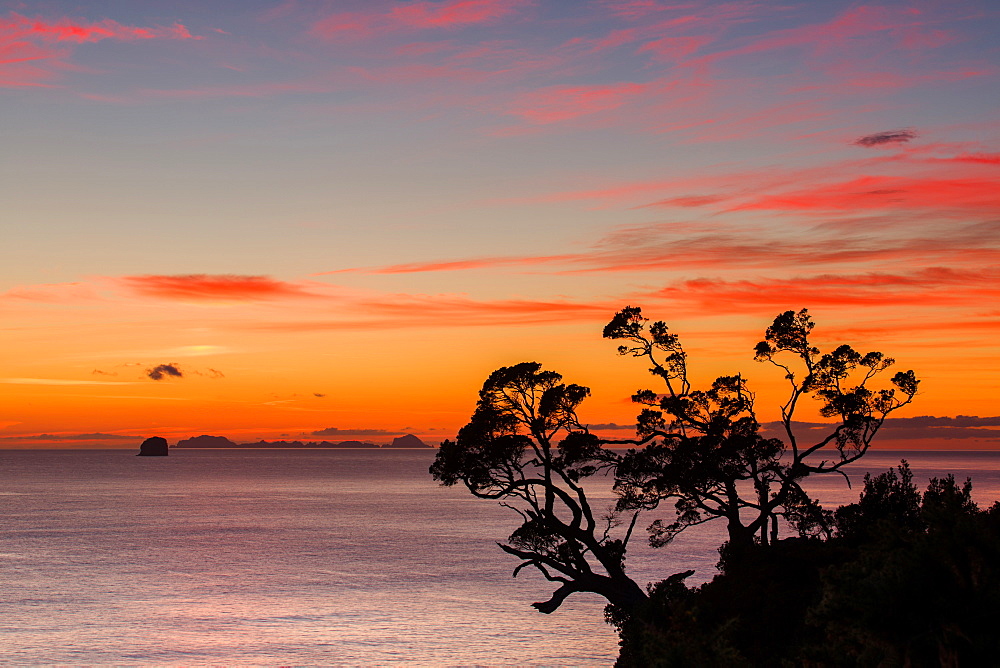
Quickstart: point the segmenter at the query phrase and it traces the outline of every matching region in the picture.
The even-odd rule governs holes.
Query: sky
[[[534,360],[593,390],[580,417],[621,437],[637,412],[628,396],[655,383],[640,360],[621,357],[600,331],[618,309],[630,304],[682,336],[696,387],[721,374],[743,373],[756,391],[761,420],[776,420],[785,382],[774,368],[753,361],[753,347],[778,312],[809,308],[817,344],[883,351],[922,379],[921,392],[886,436],[887,447],[1000,448],[1000,42],[1000,7],[992,0],[885,2],[594,0],[94,0],[0,1],[0,185],[3,243],[0,247],[0,447],[134,447],[146,436],[224,435],[232,439],[374,440],[413,432],[432,444],[451,436],[470,417],[481,382],[497,367]],[[798,419],[820,421],[813,401]]]

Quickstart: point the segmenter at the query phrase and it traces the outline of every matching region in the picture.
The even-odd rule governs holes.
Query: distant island
[[[152,437],[145,440],[140,446],[139,456],[168,456],[168,443],[163,437]]]
[[[261,441],[249,443],[237,443],[225,437],[208,435],[202,435],[195,437],[181,440],[172,448],[208,448],[231,449],[262,448],[276,449],[356,449],[360,448],[369,449],[396,449],[419,448],[433,448],[414,435],[407,434],[396,438],[389,444],[380,445],[375,443],[352,440],[338,442],[322,441],[317,442],[289,441]]]

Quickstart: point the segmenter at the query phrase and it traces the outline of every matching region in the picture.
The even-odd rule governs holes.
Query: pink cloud
[[[431,2],[424,0],[418,0],[404,5],[397,5],[388,11],[344,12],[331,15],[315,23],[310,30],[313,35],[328,39],[356,39],[398,31],[410,31],[441,28],[454,28],[494,21],[530,3],[526,0],[445,0],[441,2]]]
[[[508,113],[519,116],[533,123],[544,124],[562,121],[593,113],[615,109],[623,105],[630,99],[642,94],[649,89],[649,84],[625,82],[611,85],[583,86],[557,86],[530,92],[522,95],[509,106]]]
[[[887,71],[874,71],[857,63],[850,63],[845,67],[831,67],[828,72],[834,80],[817,84],[811,84],[791,88],[788,92],[817,91],[845,94],[855,91],[864,92],[868,90],[885,90],[917,87],[927,84],[954,82],[967,79],[994,75],[994,71],[988,68],[964,68],[959,70],[931,72],[915,74]]]
[[[60,70],[71,69],[66,60],[72,53],[72,46],[110,39],[127,41],[157,39],[195,39],[184,25],[177,23],[171,26],[139,27],[127,26],[109,19],[94,22],[65,18],[49,21],[38,18],[32,19],[12,12],[5,18],[0,18],[0,86],[9,87],[50,86],[47,82],[56,79]]]
[[[850,55],[858,46],[858,40],[870,39],[882,47],[919,50],[942,46],[956,38],[945,31],[926,27],[931,20],[916,8],[897,8],[878,6],[860,5],[849,8],[828,22],[773,31],[752,39],[744,46],[715,53],[705,58],[712,60],[798,47],[802,47],[816,55],[835,53]]]
[[[875,92],[953,82],[992,74],[992,70],[979,63],[952,62],[939,70],[928,66],[928,52],[960,40],[958,35],[939,28],[939,24],[955,21],[955,14],[941,11],[944,6],[923,11],[910,7],[863,5],[851,6],[828,21],[727,39],[723,49],[706,53],[705,44],[698,47],[700,55],[691,59],[690,53],[681,56],[686,67],[708,70],[727,89],[731,88],[730,80],[724,76],[727,69],[736,66],[742,71],[739,81],[741,87],[774,88],[774,95],[792,99],[804,93],[823,96],[818,100],[827,108],[831,99],[852,94],[864,94],[869,101]],[[782,77],[762,76],[751,82],[745,76],[745,64],[751,61],[766,66],[767,71],[780,66],[784,71]],[[753,12],[738,19],[744,21],[762,18],[759,5]],[[683,44],[666,41],[664,47],[683,53]],[[793,9],[773,7],[771,11],[787,13]],[[670,125],[683,127],[686,123],[673,121]],[[718,108],[725,100],[716,100],[713,107]]]
[[[602,4],[613,15],[630,20],[646,20],[649,16],[665,12],[685,11],[700,8],[702,3],[692,2],[663,2],[659,0],[603,0]],[[720,12],[726,11],[742,3],[730,3],[722,7],[713,8]]]
[[[703,36],[681,36],[679,37],[666,37],[647,42],[639,48],[639,53],[648,52],[659,60],[679,61],[683,59],[697,51],[712,41],[711,37]]]
[[[994,167],[1000,163],[1000,154],[987,150],[980,144],[979,143],[894,144],[888,152],[870,153],[863,158],[822,163],[793,169],[777,166],[705,175],[631,181],[586,189],[562,191],[511,201],[518,203],[594,202],[599,207],[619,205],[631,208],[656,207],[713,207],[716,211],[775,210],[846,212],[853,210],[962,210],[996,211],[1000,204]],[[782,110],[775,110],[775,117],[781,117]]]
[[[195,39],[186,27],[179,23],[169,26],[142,27],[126,26],[110,19],[94,22],[65,18],[50,22],[39,18],[33,19],[12,12],[7,19],[0,19],[0,39],[7,41],[22,39],[76,43],[95,42],[107,39],[129,40],[152,39]]]
[[[46,81],[54,79],[56,75],[50,68],[44,66],[56,62],[68,54],[68,50],[48,47],[43,47],[24,41],[3,42],[0,35],[0,86],[9,87],[47,87]]]
[[[451,27],[492,21],[505,15],[526,4],[525,0],[447,0],[443,2],[418,1],[396,6],[390,15],[393,19],[405,25],[417,28],[428,28]]]
[[[777,105],[770,105],[755,109],[751,107],[706,117],[701,115],[694,123],[687,120],[681,123],[674,122],[653,126],[653,131],[661,133],[680,133],[688,135],[691,139],[702,142],[722,142],[759,136],[776,129],[784,133],[791,126],[819,120],[833,116],[835,112],[813,101],[805,100],[797,100]]]

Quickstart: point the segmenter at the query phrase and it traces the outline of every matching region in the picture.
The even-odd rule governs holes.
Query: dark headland
[[[181,440],[173,448],[180,448],[249,449],[247,448],[276,449],[368,449],[432,448],[416,436],[409,434],[395,438],[390,444],[380,445],[374,443],[352,440],[338,442],[322,441],[317,442],[289,441],[261,441],[249,443],[237,443],[225,437],[208,435],[203,435]]]

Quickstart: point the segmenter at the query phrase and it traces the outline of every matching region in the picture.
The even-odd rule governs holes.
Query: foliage
[[[810,613],[810,623],[825,630],[824,641],[811,656],[835,655],[844,657],[843,665],[898,665],[925,666],[995,665],[1000,648],[994,622],[1000,618],[1000,503],[982,512],[971,499],[971,480],[959,487],[952,476],[931,480],[918,505],[913,500],[921,498],[907,480],[883,497],[894,510],[890,514],[870,504],[849,516],[874,529],[859,536],[856,522],[837,531],[856,543],[856,557],[830,570],[825,577],[821,600]]]
[[[691,589],[675,581],[651,587],[649,601],[621,623],[622,648],[618,666],[911,666],[994,665],[1000,646],[993,624],[1000,616],[1000,502],[983,512],[971,501],[971,483],[959,487],[951,476],[932,480],[922,496],[917,492],[905,460],[898,469],[868,478],[859,502],[836,510],[832,539],[791,538],[753,546],[744,558],[701,587]]]
[[[777,367],[789,384],[789,397],[781,409],[785,440],[762,436],[751,390],[741,374],[718,377],[707,389],[694,389],[689,378],[687,355],[678,337],[662,322],[647,323],[639,308],[627,307],[615,315],[603,335],[623,342],[618,353],[645,359],[666,391],[639,390],[632,399],[642,405],[635,439],[603,440],[590,433],[577,416],[590,389],[562,382],[562,376],[532,361],[498,369],[484,381],[474,413],[453,441],[444,441],[429,472],[444,485],[463,484],[476,497],[496,500],[521,515],[521,524],[499,547],[520,560],[513,575],[531,566],[558,586],[548,600],[533,604],[540,612],[551,613],[574,592],[595,592],[608,599],[607,619],[622,632],[622,665],[737,665],[781,652],[775,635],[758,627],[764,620],[806,633],[804,611],[818,602],[820,567],[844,561],[839,552],[822,551],[818,536],[837,541],[839,551],[870,535],[875,506],[892,514],[878,499],[898,496],[901,483],[882,477],[872,480],[859,512],[829,513],[810,498],[800,484],[809,475],[835,472],[864,455],[887,416],[912,401],[919,384],[912,371],[894,374],[887,387],[872,387],[894,361],[878,352],[860,354],[844,344],[824,354],[809,341],[813,323],[805,310],[778,315],[755,350],[756,359]],[[692,571],[677,574],[645,591],[625,573],[625,557],[639,512],[657,509],[665,500],[673,503],[673,518],[656,520],[648,527],[653,545],[666,545],[685,528],[717,519],[726,520],[729,536],[720,564],[724,574],[699,590],[688,589],[683,581]],[[793,417],[802,397],[818,399],[820,414],[832,420],[829,433],[817,440],[802,443],[792,428]],[[583,485],[595,477],[613,482],[618,497],[615,506],[602,514],[595,511]],[[793,542],[777,540],[780,518],[801,536]],[[624,454],[609,446],[633,446]],[[900,500],[909,509],[913,499]]]
[[[576,414],[589,389],[563,382],[560,375],[531,362],[498,369],[484,382],[474,414],[455,440],[443,442],[430,473],[444,485],[464,484],[476,497],[496,500],[520,514],[522,523],[500,547],[520,560],[515,575],[528,565],[559,586],[549,600],[533,604],[542,612],[553,612],[572,592],[593,591],[607,598],[606,618],[621,632],[620,666],[930,666],[989,665],[1000,652],[1000,639],[991,627],[1000,616],[1000,502],[982,512],[971,499],[971,480],[959,487],[952,476],[932,480],[921,496],[906,462],[877,476],[867,476],[858,502],[830,512],[810,498],[801,484],[812,474],[838,473],[865,454],[888,415],[913,401],[919,383],[912,371],[898,372],[880,387],[878,381],[894,362],[880,352],[859,353],[845,344],[824,353],[809,340],[814,326],[806,310],[778,314],[755,349],[755,358],[780,370],[789,390],[781,411],[782,439],[764,437],[755,410],[755,397],[742,375],[721,376],[702,391],[691,386],[686,351],[662,321],[648,324],[637,307],[620,310],[604,330],[605,337],[622,341],[619,354],[645,359],[664,391],[639,390],[632,399],[642,405],[635,439],[602,440],[589,433]],[[679,572],[643,590],[624,573],[627,547],[640,511],[658,509],[662,502],[672,502],[673,518],[652,521],[649,530],[653,545],[666,545],[685,528],[717,519],[726,520],[729,542],[721,548],[720,573],[711,582],[691,589],[684,582],[694,571]],[[804,398],[813,398],[831,427],[820,438],[804,439],[792,427]],[[583,485],[595,475],[612,479],[619,499],[607,514],[596,515]],[[784,521],[798,536],[778,539],[779,521]],[[633,446],[623,454],[607,446]]]
[[[635,522],[635,513],[622,533],[618,514],[612,511],[603,516],[596,515],[582,484],[584,480],[614,466],[618,455],[602,448],[598,439],[581,427],[575,410],[589,394],[589,388],[561,383],[561,376],[532,361],[498,369],[484,382],[473,417],[459,432],[455,441],[444,441],[429,472],[446,486],[462,483],[477,497],[498,500],[521,515],[523,522],[500,548],[522,561],[513,574],[530,565],[559,586],[549,600],[533,604],[540,612],[551,613],[572,593],[583,591],[599,593],[612,603],[628,609],[646,597],[641,588],[625,575],[624,564],[628,542]]]
[[[648,325],[639,308],[627,306],[605,328],[604,337],[628,342],[618,348],[618,354],[642,358],[650,364],[650,373],[662,380],[665,392],[642,389],[632,399],[645,407],[637,418],[637,439],[606,441],[605,445],[640,445],[623,456],[615,471],[620,510],[651,509],[668,500],[675,507],[672,521],[656,520],[649,526],[651,544],[662,547],[687,527],[718,519],[726,520],[729,536],[729,559],[746,550],[755,540],[765,544],[778,538],[779,518],[784,518],[803,535],[828,534],[831,518],[807,494],[800,484],[808,475],[836,472],[863,456],[888,415],[909,403],[917,393],[918,381],[912,371],[895,373],[886,388],[874,389],[870,385],[895,362],[880,352],[859,353],[846,344],[824,354],[809,341],[814,325],[806,310],[778,314],[755,349],[755,357],[780,369],[789,385],[789,395],[780,412],[786,439],[764,438],[755,410],[755,396],[741,375],[718,377],[707,390],[692,390],[685,352],[677,336],[661,321]],[[804,443],[793,429],[793,418],[804,396],[819,400],[821,415],[835,420],[824,437]]]

